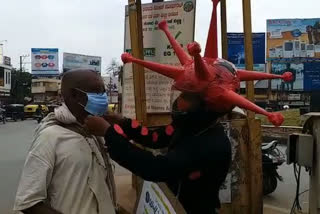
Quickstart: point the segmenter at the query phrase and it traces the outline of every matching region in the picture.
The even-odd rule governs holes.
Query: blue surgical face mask
[[[108,106],[108,98],[106,92],[102,93],[93,93],[85,92],[81,90],[76,88],[78,90],[86,94],[87,96],[87,104],[84,106],[83,104],[79,103],[89,114],[96,116],[102,116],[106,113]]]

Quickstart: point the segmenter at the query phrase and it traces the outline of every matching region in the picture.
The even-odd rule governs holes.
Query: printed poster
[[[31,50],[31,54],[32,74],[35,75],[59,75],[59,64],[58,57],[59,59],[58,53],[58,49],[56,48],[32,48]]]
[[[315,19],[277,19],[267,20],[267,58],[270,60],[282,58],[290,59],[297,58],[307,58],[311,59],[320,58],[320,19],[319,18]]]
[[[144,181],[142,190],[140,198],[136,212],[136,214],[176,214],[175,210],[174,209],[168,199],[164,193],[157,184],[151,182],[145,181]]]
[[[167,38],[164,33],[158,29],[158,23],[165,19],[168,23],[170,31],[185,50],[188,43],[194,41],[194,29],[196,0],[180,0],[176,1],[172,1],[146,4],[142,4],[142,23],[144,43],[144,55],[146,60],[157,62],[162,64],[179,65],[180,64]],[[147,113],[161,113],[170,112],[171,108],[171,101],[172,93],[171,88],[173,81],[169,78],[163,76],[147,69],[144,70],[146,71],[145,78],[146,83]],[[132,68],[132,63],[124,65],[123,94],[122,114],[127,117],[135,118],[135,105],[133,79]],[[128,7],[126,7],[125,28],[125,46],[124,48],[126,52],[132,52],[131,47],[129,20]]]
[[[72,69],[79,69],[77,68],[90,69],[96,71],[99,73],[101,73],[101,57],[97,56],[92,56],[79,54],[69,53],[63,53],[63,72],[65,72]]]
[[[241,69],[245,67],[245,57],[244,38],[244,34],[242,33],[229,33],[227,34],[228,42],[228,61],[232,62],[236,67]],[[253,54],[254,68],[255,68],[259,69],[255,71],[263,71],[264,73],[265,63],[265,33],[254,33],[252,34]]]
[[[305,64],[301,62],[273,62],[272,64],[272,68],[271,72],[274,74],[281,75],[285,72],[290,72],[294,75],[292,81],[286,82],[282,81],[284,80],[278,79],[272,80],[271,84],[271,88],[274,90],[287,91],[303,91],[304,89],[304,76]]]

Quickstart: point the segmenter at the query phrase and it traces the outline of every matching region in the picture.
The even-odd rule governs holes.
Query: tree
[[[109,78],[109,83],[107,85],[107,89],[106,89],[110,97],[113,91],[117,90],[117,84],[113,83],[114,79],[120,79],[121,81],[122,75],[122,70],[123,70],[121,65],[114,59],[112,59],[108,67],[107,66],[106,72]]]
[[[16,103],[24,103],[24,98],[27,97],[31,97],[31,90],[32,76],[30,73],[26,72],[22,72],[14,68],[13,68],[11,72],[11,81],[12,79],[11,86],[11,102]]]
[[[109,76],[118,77],[120,72],[120,67],[121,67],[118,62],[114,59],[112,59],[109,65],[106,70],[106,71]]]

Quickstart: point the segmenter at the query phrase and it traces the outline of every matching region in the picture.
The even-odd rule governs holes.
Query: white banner
[[[68,70],[80,68],[89,69],[96,71],[100,73],[101,71],[101,57],[97,56],[91,56],[78,54],[68,53],[63,53],[63,70],[64,72]]]
[[[32,73],[32,74],[37,75],[58,75],[59,73],[58,48],[33,48],[32,47],[31,52]]]
[[[195,14],[196,0],[179,0],[177,1],[163,2],[146,4],[142,5],[142,23],[144,43],[144,50],[145,60],[153,61],[163,64],[180,65],[178,59],[175,55],[173,50],[167,38],[163,32],[158,29],[158,23],[163,20],[167,20],[169,27],[171,33],[183,47],[185,50],[188,43],[194,41],[194,30]],[[145,77],[146,83],[147,113],[157,113],[170,112],[171,108],[171,93],[172,80],[168,78],[145,69],[146,72]],[[122,112],[125,117],[135,118],[135,106],[133,80],[132,69],[132,64],[127,64],[124,66],[123,97]],[[125,52],[131,52],[131,46],[129,20],[128,7],[126,7],[125,32]]]
[[[144,181],[143,186],[138,205],[136,212],[136,214],[152,214],[150,213],[159,214],[176,214],[175,210],[174,209],[168,199],[164,193],[157,184],[150,182]]]

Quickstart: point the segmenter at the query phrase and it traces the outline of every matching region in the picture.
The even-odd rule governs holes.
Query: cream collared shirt
[[[116,214],[113,206],[108,187],[106,183],[106,171],[103,159],[95,143],[95,138],[85,138],[81,135],[57,125],[53,125],[44,129],[37,134],[35,138],[26,160],[18,189],[14,206],[14,210],[23,210],[31,207],[40,202],[49,203],[51,207],[64,214]]]

